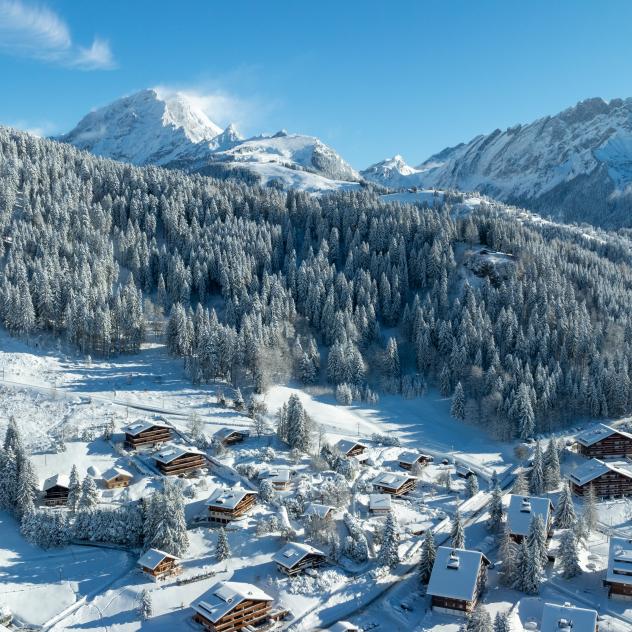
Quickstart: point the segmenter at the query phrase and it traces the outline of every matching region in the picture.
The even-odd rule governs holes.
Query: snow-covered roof
[[[55,474],[45,480],[42,486],[43,491],[47,491],[52,488],[56,486],[64,487],[65,488],[69,488],[70,483],[68,475],[64,474]]]
[[[175,556],[160,550],[152,548],[145,552],[138,560],[138,565],[144,568],[155,569],[161,562],[167,558],[176,560],[180,559]]]
[[[632,439],[632,434],[622,431],[621,431],[601,423],[576,435],[576,441],[582,445],[588,447],[616,433],[620,434],[628,438]]]
[[[334,509],[332,506],[322,504],[314,503],[309,503],[305,509],[304,516],[316,516],[320,518],[325,518],[328,514],[328,513]]]
[[[257,492],[249,490],[233,489],[228,489],[217,487],[211,494],[205,504],[209,506],[221,507],[229,509],[233,509],[247,496],[253,494],[257,494]]]
[[[180,457],[189,454],[198,454],[202,455],[203,453],[196,449],[190,447],[184,448],[179,446],[171,445],[162,449],[162,450],[153,456],[155,460],[166,465]]]
[[[249,430],[245,429],[239,429],[224,427],[216,431],[213,436],[219,441],[225,440],[233,434],[237,434],[247,436],[249,435]]]
[[[543,610],[540,632],[595,632],[597,623],[597,613],[595,610],[575,607],[569,604],[561,605],[546,603]]]
[[[370,494],[369,499],[369,508],[371,511],[382,510],[391,510],[391,502],[392,496],[389,494]]]
[[[337,442],[336,447],[342,454],[346,454],[350,451],[356,447],[360,447],[364,449],[369,448],[365,444],[350,440],[342,439]]]
[[[455,549],[448,547],[439,547],[426,594],[466,601],[470,601],[474,598],[480,566],[482,561],[489,563],[486,557],[479,551],[460,549]]]
[[[136,436],[145,431],[153,427],[170,428],[170,426],[164,423],[161,423],[157,421],[143,420],[140,419],[127,426],[123,428],[124,432],[132,436]]]
[[[329,632],[358,632],[361,630],[357,626],[347,621],[339,621],[326,630]]]
[[[510,500],[507,512],[507,521],[511,534],[526,536],[529,531],[531,521],[534,515],[538,515],[542,518],[545,528],[548,524],[552,506],[551,501],[547,498],[524,496],[514,495],[510,495]]]
[[[293,568],[297,564],[301,562],[306,557],[311,554],[315,555],[324,556],[325,554],[320,550],[305,544],[292,542],[289,543],[276,553],[272,558],[273,561],[289,569]]]
[[[112,480],[118,476],[124,476],[129,478],[133,478],[133,475],[128,471],[118,467],[112,467],[105,471],[102,475],[103,480],[108,481]]]
[[[430,460],[431,458],[430,456],[417,452],[410,451],[408,452],[404,452],[400,454],[399,459],[400,462],[405,464],[412,465],[422,458],[426,460]]]
[[[613,536],[610,540],[608,566],[606,576],[607,581],[625,584],[632,585],[632,540]]]
[[[415,478],[404,474],[388,472],[381,472],[372,482],[372,486],[382,486],[394,489],[398,489],[408,481],[411,480],[415,480]]]
[[[206,595],[192,604],[194,610],[213,623],[215,623],[231,611],[244,600],[258,600],[273,601],[272,597],[257,587],[251,584],[238,582],[221,582],[212,587]]]
[[[599,459],[594,458],[587,461],[570,473],[570,477],[573,482],[582,486],[611,471],[616,472],[628,478],[632,478],[632,468],[629,462],[621,461],[613,461],[605,462]]]
[[[284,483],[289,482],[291,474],[289,468],[281,468],[273,468],[264,470],[259,474],[259,478],[263,479],[267,479],[274,483],[276,482],[280,483]]]

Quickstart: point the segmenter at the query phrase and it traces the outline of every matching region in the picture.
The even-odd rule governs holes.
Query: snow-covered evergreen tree
[[[465,548],[465,536],[463,524],[460,512],[457,507],[452,522],[451,530],[450,534],[451,544],[452,547],[461,549]]]
[[[543,456],[540,443],[541,442],[537,441],[535,447],[533,459],[533,465],[530,473],[529,482],[529,489],[531,494],[535,496],[540,496],[544,491],[545,482],[544,481],[544,469]]]
[[[538,515],[534,515],[531,520],[527,537],[527,543],[530,551],[538,562],[541,568],[544,568],[548,561],[547,540],[546,528],[542,517]]]
[[[555,524],[558,529],[572,529],[576,522],[577,518],[570,488],[567,481],[563,486],[562,490],[559,496],[557,505],[555,511]]]
[[[224,528],[220,528],[218,531],[216,546],[215,551],[215,557],[219,562],[226,560],[231,555],[228,539]]]
[[[81,487],[81,492],[78,504],[78,508],[83,511],[89,511],[93,510],[98,506],[99,498],[99,493],[95,481],[90,475],[87,475],[83,480]]]
[[[511,493],[514,495],[523,496],[527,496],[529,493],[529,484],[523,470],[519,470],[513,483]]]
[[[544,477],[545,489],[549,491],[557,489],[561,482],[560,465],[557,446],[554,438],[551,437],[544,455]]]
[[[460,381],[459,381],[456,386],[453,394],[451,408],[451,415],[456,419],[461,420],[465,420],[465,397],[463,387]]]
[[[576,576],[581,573],[581,569],[579,565],[579,558],[577,542],[573,529],[569,528],[563,532],[560,539],[559,558],[563,577],[568,579]]]
[[[436,558],[436,547],[433,530],[430,527],[424,534],[421,549],[419,568],[420,579],[422,584],[428,584]]]
[[[379,554],[379,563],[390,568],[394,568],[400,561],[398,549],[400,540],[399,527],[394,513],[390,510],[385,523],[383,536]]]
[[[176,482],[165,480],[163,490],[155,492],[146,503],[144,531],[144,549],[155,548],[180,557],[188,550],[189,542],[184,511],[184,500],[180,489]]]
[[[153,614],[153,607],[152,600],[151,591],[147,589],[143,589],[139,597],[138,604],[138,614],[142,620],[148,620]]]
[[[474,474],[467,478],[466,484],[466,488],[467,498],[471,498],[478,493],[479,489],[478,477]]]
[[[541,580],[541,572],[542,568],[537,554],[528,547],[526,538],[524,538],[519,545],[516,560],[516,575],[514,583],[515,588],[530,595],[534,595],[539,593]]]
[[[511,627],[509,620],[508,614],[503,612],[497,612],[497,613],[494,619],[493,632],[512,632]]]
[[[478,603],[468,618],[465,627],[466,632],[494,632],[492,625],[491,616],[482,604]]]
[[[500,583],[504,586],[509,587],[515,585],[518,578],[518,566],[519,562],[518,555],[518,548],[511,536],[509,526],[506,522],[501,542],[499,552],[499,557],[502,563],[500,573]]]
[[[584,505],[582,513],[582,517],[587,530],[591,532],[596,528],[598,523],[597,502],[594,486],[590,485],[587,494],[584,495]]]
[[[489,510],[490,518],[489,516],[488,526],[491,531],[496,533],[500,531],[504,513],[502,497],[502,491],[501,491],[497,481],[493,487],[489,506]]]

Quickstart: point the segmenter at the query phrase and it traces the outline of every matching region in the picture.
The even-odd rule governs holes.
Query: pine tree
[[[474,496],[479,492],[479,488],[478,477],[474,474],[467,478],[466,485],[466,490],[468,498],[472,498]]]
[[[379,563],[384,566],[388,566],[389,568],[393,568],[398,565],[400,561],[398,549],[400,537],[398,524],[394,514],[391,510],[387,517],[384,530],[381,547],[379,553]]]
[[[489,508],[490,517],[488,523],[488,527],[491,531],[496,533],[500,531],[501,526],[504,513],[502,499],[502,492],[496,480],[496,484],[493,486]]]
[[[506,523],[499,551],[499,557],[502,562],[500,573],[500,583],[507,587],[515,585],[518,577],[518,548],[511,536],[508,523]]]
[[[81,494],[81,485],[77,468],[75,464],[73,464],[69,478],[69,490],[67,504],[68,507],[72,513],[76,512],[79,506],[79,502]]]
[[[563,487],[559,497],[557,506],[555,512],[555,523],[557,528],[562,529],[573,529],[577,519],[571,492],[570,488],[567,482],[566,482]]]
[[[579,565],[579,556],[576,538],[573,529],[567,529],[562,534],[560,541],[560,547],[559,551],[560,559],[560,564],[562,571],[562,576],[568,579],[576,576],[581,573],[581,569]]]
[[[24,455],[18,467],[18,476],[16,492],[16,515],[20,518],[24,515],[33,511],[35,507],[36,491],[38,487],[38,483],[30,458]]]
[[[588,532],[592,532],[596,528],[598,523],[597,502],[594,486],[590,484],[588,492],[584,497],[584,509],[583,507],[582,517]]]
[[[525,496],[529,494],[529,484],[523,470],[519,470],[518,474],[517,474],[513,484],[511,494],[519,496]]]
[[[465,626],[466,632],[494,632],[490,615],[483,605],[479,602],[469,617]]]
[[[86,475],[82,483],[80,498],[78,504],[78,508],[83,511],[89,511],[93,510],[98,506],[99,498],[99,493],[95,481],[90,475]]]
[[[540,442],[538,441],[535,448],[532,469],[530,473],[529,485],[530,493],[535,496],[541,495],[544,491],[543,455],[541,449]]]
[[[539,593],[540,585],[541,565],[537,555],[528,547],[526,538],[524,538],[520,544],[518,550],[516,568],[517,573],[514,587],[518,590],[530,595],[534,595]]]
[[[421,548],[421,556],[419,565],[420,579],[422,584],[427,584],[430,578],[436,557],[436,548],[433,531],[432,529],[428,529],[425,533]]]
[[[533,436],[535,429],[535,418],[528,386],[524,383],[519,386],[517,395],[513,407],[513,415],[516,421],[521,439],[527,439]]]
[[[461,515],[457,507],[452,524],[450,536],[451,540],[451,547],[461,549],[465,548],[465,537],[463,525]]]
[[[3,448],[2,459],[0,463],[0,507],[6,510],[14,511],[16,504],[18,480],[18,466],[16,456],[12,446],[8,445],[7,447]]]
[[[175,481],[165,480],[163,490],[155,492],[146,504],[144,524],[144,549],[156,548],[176,556],[180,557],[188,550],[189,543],[184,510],[184,500],[180,489]]]
[[[554,438],[551,438],[548,444],[547,449],[544,455],[544,477],[545,489],[549,491],[554,490],[560,485],[561,479],[560,466],[557,446]]]
[[[460,381],[456,385],[454,392],[452,400],[451,411],[451,415],[456,419],[461,420],[465,420],[465,397],[463,387]]]
[[[150,618],[153,614],[153,607],[151,593],[148,589],[143,589],[141,593],[139,598],[138,609],[138,614],[142,620],[146,620]]]
[[[529,549],[533,554],[534,558],[538,561],[540,568],[544,568],[548,561],[547,544],[547,536],[545,526],[542,518],[538,515],[534,515],[531,520],[527,537],[527,542]]]
[[[227,536],[224,528],[220,528],[218,533],[215,551],[215,558],[220,562],[225,560],[230,557],[231,552]]]
[[[506,613],[497,612],[494,621],[493,632],[511,632],[511,626],[510,626],[508,614]]]

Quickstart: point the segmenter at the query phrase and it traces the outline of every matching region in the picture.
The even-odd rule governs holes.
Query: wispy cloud
[[[114,57],[107,41],[95,37],[91,45],[83,46],[74,42],[68,25],[53,11],[42,5],[26,4],[20,0],[0,0],[0,51],[11,55],[30,58],[56,64],[85,70],[108,69],[115,67]]]
[[[40,121],[36,122],[23,119],[19,119],[15,120],[10,120],[6,122],[3,121],[2,124],[10,127],[22,130],[37,137],[46,137],[56,133],[59,131],[57,125],[49,121]]]

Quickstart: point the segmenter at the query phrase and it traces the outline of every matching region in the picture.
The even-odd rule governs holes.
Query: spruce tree
[[[457,548],[461,549],[465,548],[465,537],[463,525],[461,515],[457,507],[452,523],[450,536],[451,540],[451,545],[453,548]]]
[[[581,569],[579,565],[579,556],[576,538],[573,529],[566,529],[561,535],[559,552],[560,560],[560,564],[562,571],[562,576],[568,579],[576,576],[581,573]]]
[[[436,557],[436,546],[435,544],[433,531],[430,527],[425,533],[421,548],[421,556],[419,566],[420,580],[422,584],[427,584],[430,578]]]
[[[587,530],[591,532],[596,528],[598,523],[597,502],[594,486],[590,485],[587,493],[584,497],[584,506],[582,516],[584,522]]]
[[[544,476],[545,490],[550,491],[555,490],[560,485],[561,479],[559,457],[556,442],[554,438],[551,437],[544,455]]]
[[[143,589],[139,597],[138,608],[138,614],[142,620],[148,620],[153,614],[153,607],[151,593],[148,589]]]
[[[523,470],[519,470],[518,474],[517,474],[513,484],[511,494],[519,496],[527,496],[529,493],[529,484]]]
[[[215,558],[220,562],[225,560],[229,557],[231,553],[229,544],[227,536],[224,528],[220,528],[218,532],[216,545],[215,552]]]
[[[479,489],[478,477],[474,474],[467,478],[466,485],[466,490],[468,498],[472,498],[474,496],[478,493]]]
[[[99,498],[99,493],[95,481],[90,475],[86,475],[81,486],[81,493],[78,504],[78,508],[83,511],[92,511],[98,506]]]
[[[493,632],[511,632],[511,626],[510,626],[508,614],[506,613],[497,612],[494,621],[493,628]]]
[[[456,385],[454,392],[452,400],[451,411],[451,415],[456,419],[461,420],[465,420],[465,397],[463,387],[460,381]]]
[[[394,513],[390,511],[387,517],[384,530],[381,547],[379,553],[379,563],[390,568],[394,568],[400,561],[398,549],[400,540],[399,527]]]
[[[530,493],[535,496],[540,496],[544,491],[544,485],[543,454],[542,454],[540,442],[536,442],[533,460],[533,465],[530,473],[529,486]]]
[[[492,621],[489,613],[481,603],[478,603],[471,614],[468,618],[465,627],[465,632],[494,632],[492,625]]]
[[[500,573],[500,583],[504,586],[509,587],[515,585],[518,578],[518,566],[519,562],[518,555],[518,548],[511,536],[509,526],[506,523],[502,538],[499,551],[499,557],[502,563]]]
[[[527,542],[529,549],[533,554],[534,558],[538,561],[540,568],[544,568],[548,561],[547,544],[547,537],[546,530],[543,519],[538,515],[534,515],[531,520],[527,537]]]
[[[490,517],[488,523],[488,528],[495,533],[499,532],[501,527],[504,513],[502,499],[502,493],[497,481],[492,490],[491,498],[489,506],[489,511]]]
[[[27,513],[34,512],[36,496],[36,491],[38,487],[38,483],[30,458],[24,456],[19,464],[17,485],[16,492],[16,504],[15,511],[18,518],[20,518]]]
[[[572,529],[576,522],[577,518],[572,497],[572,494],[568,482],[566,482],[563,487],[559,497],[557,506],[555,512],[555,524],[558,529]]]

